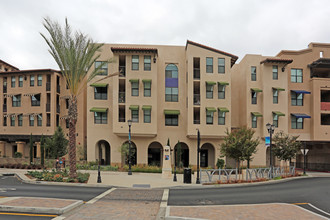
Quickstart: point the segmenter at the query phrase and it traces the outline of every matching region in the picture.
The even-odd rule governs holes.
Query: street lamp
[[[128,120],[129,132],[129,156],[128,154],[129,166],[128,175],[132,175],[131,166],[131,130],[132,120]]]
[[[176,167],[176,162],[177,156],[176,151],[174,146],[173,151],[174,158],[173,156],[174,160],[174,172],[173,181],[176,182],[177,182]],[[179,142],[178,140],[178,144],[181,144]]]
[[[266,125],[268,132],[270,135],[270,176],[271,180],[273,178],[273,174],[272,159],[272,135],[274,132],[275,126],[269,123],[266,124]]]
[[[199,170],[200,166],[199,167],[200,163],[199,165],[200,161],[200,132],[198,128],[196,129],[197,131],[197,173],[196,184],[200,184]]]

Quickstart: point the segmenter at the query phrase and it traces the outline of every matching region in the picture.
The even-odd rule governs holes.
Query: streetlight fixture
[[[269,123],[266,124],[266,125],[268,132],[270,135],[270,176],[271,180],[273,178],[273,174],[272,159],[272,134],[274,133],[275,127],[275,126]]]
[[[129,132],[129,156],[128,154],[129,166],[128,175],[132,175],[131,166],[131,130],[132,120],[128,120]]]
[[[197,131],[197,173],[196,184],[200,184],[200,180],[199,173],[200,163],[199,165],[200,161],[200,132],[198,128],[196,129]]]

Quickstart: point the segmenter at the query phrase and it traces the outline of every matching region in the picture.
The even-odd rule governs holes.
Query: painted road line
[[[168,200],[169,194],[169,189],[164,189],[164,190],[161,203],[160,206],[161,207],[167,207]]]
[[[323,219],[329,219],[327,218],[326,217],[312,211],[311,211],[308,209],[298,205],[299,206],[295,206],[297,207],[312,214],[317,216]]]
[[[330,214],[324,211],[319,208],[318,208],[313,205],[309,203],[308,205],[317,210],[326,215],[330,217]]]
[[[292,203],[290,204],[297,205],[305,205],[310,203]]]
[[[103,193],[90,200],[87,202],[85,203],[88,204],[92,204],[96,202],[97,201],[110,193],[115,190],[116,190],[116,188],[112,188]]]
[[[14,213],[0,212],[0,215],[12,215],[23,216],[27,216],[42,217],[57,217],[57,215],[43,214],[39,214],[23,213]]]

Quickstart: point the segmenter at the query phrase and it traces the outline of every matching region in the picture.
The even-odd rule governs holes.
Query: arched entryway
[[[152,142],[148,147],[148,165],[157,166],[161,167],[162,165],[163,153],[163,149],[162,145],[158,142]]]
[[[100,161],[100,165],[110,165],[111,161],[111,155],[110,157],[111,152],[111,148],[109,143],[108,142],[104,140],[101,140],[97,142],[96,147],[96,159]]]
[[[121,147],[122,160],[122,164],[124,164],[128,165],[129,163],[128,157],[129,153],[129,141],[127,141],[123,143]],[[136,165],[137,163],[137,149],[136,145],[132,140],[131,143],[131,165]]]
[[[174,155],[173,157],[176,163],[176,166],[181,167],[188,167],[189,165],[189,148],[187,144],[183,142],[180,142],[176,144],[174,148]]]
[[[204,143],[201,148],[200,155],[200,166],[203,167],[214,167],[215,165],[215,149],[213,145],[209,143]]]

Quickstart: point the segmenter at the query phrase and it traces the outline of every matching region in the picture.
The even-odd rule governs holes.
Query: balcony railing
[[[36,100],[32,100],[34,101],[31,101],[31,106],[40,106],[40,101]]]
[[[200,124],[200,120],[194,120],[194,124]]]
[[[3,93],[7,93],[7,86],[3,86]]]
[[[46,91],[51,91],[51,84],[52,83],[48,82],[46,84]]]
[[[57,93],[60,93],[60,85],[57,85]]]
[[[50,127],[51,123],[50,125],[50,122],[47,122],[46,126],[49,127]]]
[[[3,104],[3,112],[7,112],[7,105],[5,104]]]
[[[194,105],[200,105],[200,94],[194,94]]]
[[[194,68],[194,79],[200,79],[200,68]]]
[[[321,102],[321,110],[324,111],[330,111],[330,102]]]
[[[121,118],[120,116],[119,121],[120,122],[125,122],[125,118]]]
[[[57,105],[56,108],[56,112],[59,113],[60,113],[60,105]]]
[[[119,92],[119,98],[118,102],[121,103],[125,103],[125,92]]]
[[[125,77],[126,73],[126,67],[124,66],[119,66],[119,74],[120,72],[119,76],[124,77]]]
[[[50,103],[46,103],[46,112],[50,112]]]

